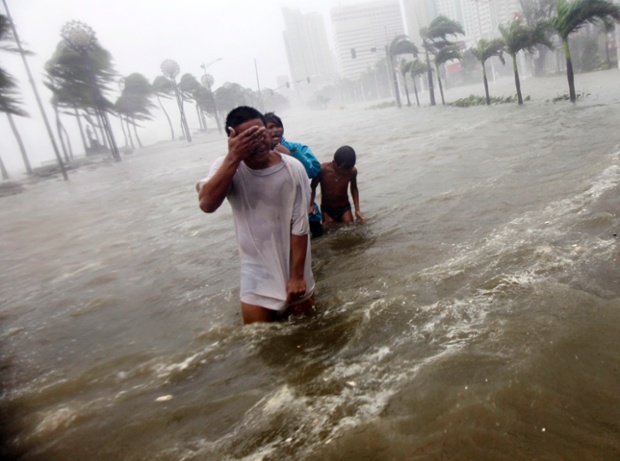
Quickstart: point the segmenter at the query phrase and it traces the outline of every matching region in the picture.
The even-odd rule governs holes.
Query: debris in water
[[[155,399],[156,402],[163,402],[171,400],[173,397],[173,395],[170,394],[166,395],[160,396]]]
[[[352,387],[356,387],[357,385],[355,381],[347,381],[346,384]]]

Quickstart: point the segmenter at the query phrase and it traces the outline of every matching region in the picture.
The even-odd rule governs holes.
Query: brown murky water
[[[242,327],[238,311],[238,262],[229,205],[210,216],[199,212],[193,185],[225,149],[225,140],[217,134],[198,137],[193,145],[165,144],[140,151],[119,164],[74,172],[69,183],[53,180],[30,187],[24,194],[0,199],[1,352],[3,455],[24,460],[409,460],[620,459],[620,248],[620,151],[617,125],[620,113],[620,71],[577,76],[577,86],[589,95],[575,105],[549,101],[566,91],[564,77],[523,81],[524,94],[533,97],[525,106],[507,105],[463,109],[447,107],[368,110],[363,108],[283,114],[288,138],[309,143],[321,161],[328,161],[337,147],[347,143],[357,149],[361,203],[369,223],[332,232],[312,244],[319,308],[317,317],[282,324]],[[490,88],[496,96],[513,93],[509,79]],[[449,90],[449,101],[482,88]]]

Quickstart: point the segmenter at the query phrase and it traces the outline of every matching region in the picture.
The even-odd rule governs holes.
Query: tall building
[[[402,0],[404,11],[404,16],[407,32],[407,33],[413,42],[419,45],[421,40],[420,33],[420,29],[423,27],[427,27],[432,19],[434,19],[437,15],[435,7],[435,2],[432,0]]]
[[[333,78],[337,71],[334,57],[329,47],[328,39],[323,18],[319,13],[303,14],[297,9],[283,7],[282,11],[285,27],[283,35],[291,77],[290,85],[324,81]]]
[[[374,66],[379,60],[385,57],[385,49],[394,37],[404,33],[403,20],[399,0],[380,0],[352,5],[336,7],[331,10],[332,27],[334,35],[338,65],[342,76],[354,80],[370,67]]]

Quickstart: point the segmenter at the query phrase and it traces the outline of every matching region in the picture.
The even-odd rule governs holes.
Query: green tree
[[[578,30],[587,23],[594,23],[598,21],[605,21],[608,17],[620,22],[620,6],[606,0],[558,0],[556,15],[551,18],[551,24],[562,40],[563,47],[566,61],[566,68],[570,99],[571,103],[576,101],[576,96],[574,80],[574,72],[569,47],[568,39],[570,35]]]
[[[19,147],[21,155],[25,165],[27,173],[31,175],[33,171],[22,140],[12,115],[23,116],[27,116],[27,113],[20,107],[21,103],[17,89],[17,84],[14,78],[5,70],[0,67],[0,112],[4,112],[7,116],[10,125]],[[10,42],[14,39],[13,38],[8,18],[4,15],[0,15],[0,50],[13,53],[19,52]],[[3,179],[9,179],[9,174],[1,158],[0,159],[0,166],[1,174]]]
[[[435,106],[435,99],[431,65],[430,60],[430,55],[435,53],[440,49],[453,43],[447,38],[465,34],[461,24],[442,15],[440,15],[431,22],[428,27],[424,27],[420,29],[420,33],[422,40],[422,45],[424,49],[427,67],[428,82],[430,99],[430,105]]]
[[[490,105],[490,99],[486,69],[485,63],[490,57],[497,56],[503,64],[505,64],[505,60],[503,56],[505,45],[504,41],[498,38],[489,40],[482,38],[478,42],[476,47],[469,48],[472,53],[481,64],[486,101],[487,105]]]
[[[184,101],[193,102],[195,105],[197,115],[201,131],[206,131],[206,121],[196,98],[197,92],[199,93],[202,87],[194,75],[187,73],[181,77],[179,84],[179,89],[181,92]]]
[[[523,104],[523,100],[516,56],[521,51],[532,52],[539,43],[551,49],[553,48],[549,35],[549,26],[547,21],[539,21],[535,26],[529,26],[523,23],[522,18],[516,18],[507,27],[503,25],[499,25],[499,29],[505,44],[505,50],[512,58],[514,76],[518,102],[519,106]]]
[[[180,73],[180,68],[177,62],[170,59],[165,59],[160,66],[162,73],[170,82],[179,109],[181,125],[181,128],[185,138],[188,142],[192,142],[191,134],[185,114],[182,93],[178,87],[176,80],[176,76]]]
[[[453,60],[460,60],[462,56],[458,46],[454,44],[449,44],[444,46],[437,50],[434,61],[437,75],[437,79],[441,97],[443,106],[445,104],[444,93],[441,78],[440,67],[446,63]]]
[[[418,50],[414,43],[409,38],[407,35],[402,34],[395,37],[390,44],[388,49],[388,53],[390,65],[391,68],[397,107],[401,107],[400,93],[396,73],[394,60],[397,56],[405,54],[411,54],[417,58]]]

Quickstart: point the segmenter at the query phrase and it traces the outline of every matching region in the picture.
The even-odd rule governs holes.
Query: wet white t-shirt
[[[282,155],[282,162],[266,169],[254,170],[241,162],[233,178],[231,189],[227,197],[232,208],[241,263],[241,273],[240,296],[242,302],[280,311],[286,309],[287,287],[291,268],[290,235],[309,235],[308,215],[310,195],[309,182],[303,165],[293,157]],[[311,268],[310,238],[308,244],[304,272],[306,287],[306,294],[303,299],[310,297],[314,290],[314,280]],[[216,160],[211,167],[208,177],[200,182],[201,187],[221,167],[225,156]]]

